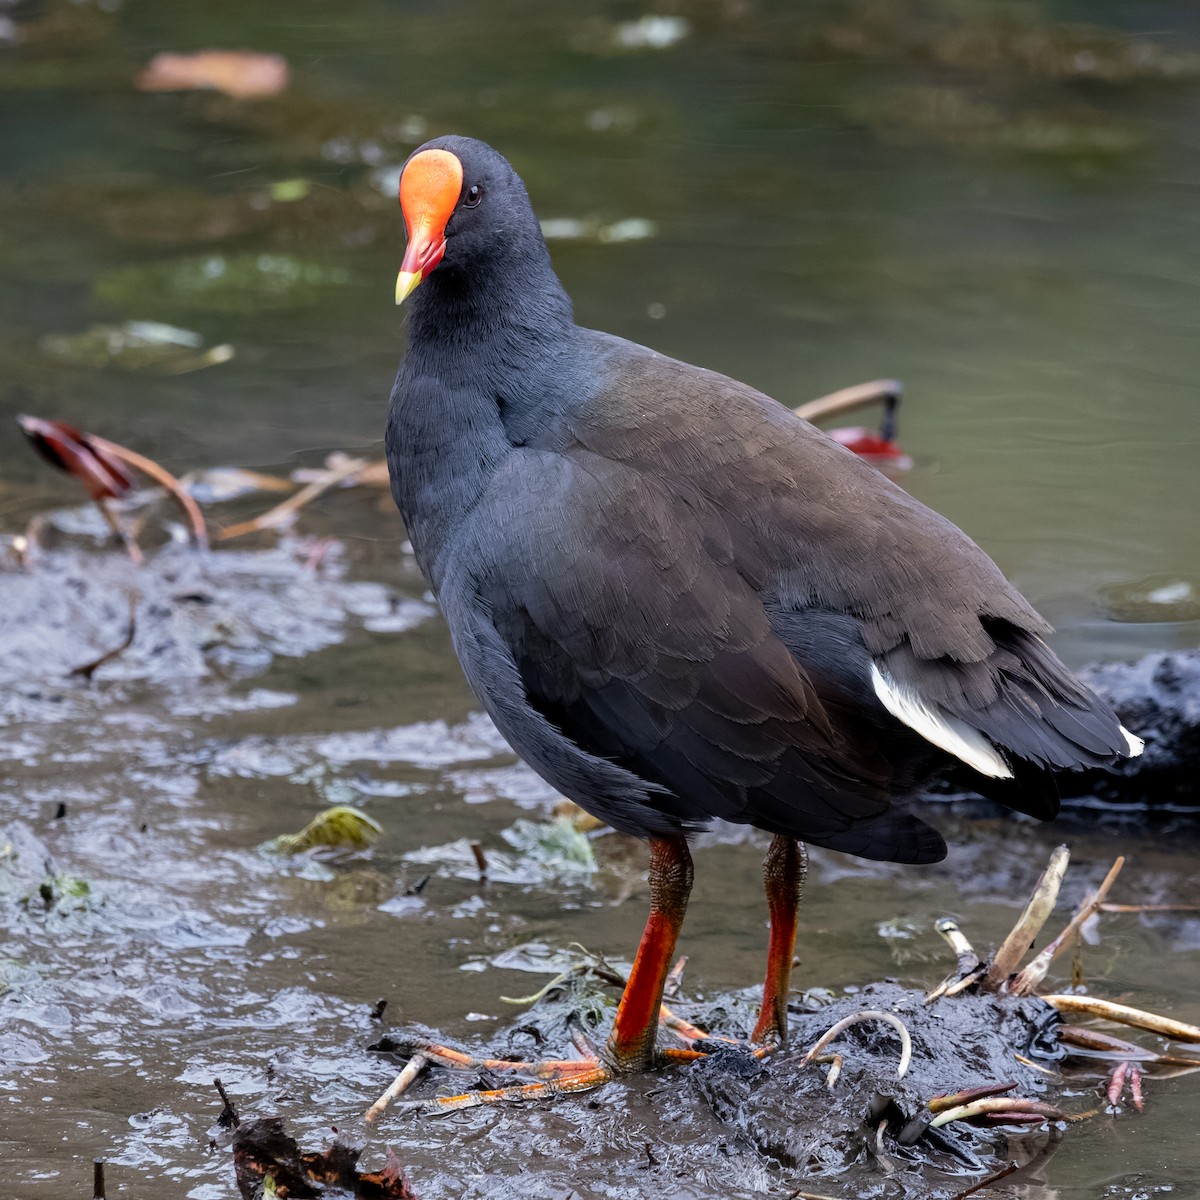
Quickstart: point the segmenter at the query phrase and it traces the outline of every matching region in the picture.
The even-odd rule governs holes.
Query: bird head
[[[451,136],[429,141],[411,154],[400,175],[399,198],[409,240],[396,283],[396,304],[402,303],[439,265],[466,267],[483,256],[500,254],[508,243],[524,235],[527,224],[537,229],[523,184],[505,158],[484,143],[467,137]]]

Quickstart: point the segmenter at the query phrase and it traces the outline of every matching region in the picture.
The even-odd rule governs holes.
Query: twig
[[[937,1114],[984,1098],[997,1096],[1016,1088],[1018,1084],[1014,1081],[968,1089],[952,1094],[935,1096],[925,1103],[931,1113]]]
[[[830,1091],[834,1088],[844,1066],[844,1057],[836,1052],[831,1052],[816,1056],[812,1061],[823,1064],[827,1063],[831,1064],[826,1079],[826,1084]]]
[[[134,534],[127,529],[118,516],[113,510],[107,497],[95,497],[94,502],[111,531],[122,544],[133,563],[137,566],[141,566],[144,561],[144,556]]]
[[[409,1061],[390,1086],[370,1107],[365,1114],[365,1120],[372,1125],[383,1112],[390,1102],[402,1095],[416,1080],[430,1061],[421,1051],[413,1054]]]
[[[204,518],[197,504],[178,479],[153,460],[132,450],[94,434],[89,434],[88,438],[93,445],[133,467],[162,486],[181,508],[191,528],[193,540],[201,549],[208,546],[208,535]]]
[[[953,995],[976,982],[984,969],[976,952],[953,918],[941,918],[935,924],[935,929],[947,942],[957,957],[957,970],[923,998],[923,1003],[928,1004],[945,995]]]
[[[223,529],[218,536],[222,540],[229,540],[254,532],[276,528],[283,524],[293,515],[323,493],[361,471],[367,465],[364,459],[348,459],[327,470],[322,476],[258,517]]]
[[[1181,912],[1200,911],[1200,904],[1178,904],[1174,903],[1162,904],[1118,904],[1105,902],[1099,906],[1100,911],[1111,913]]]
[[[946,1109],[937,1114],[930,1123],[930,1128],[938,1128],[954,1121],[988,1117],[1000,1118],[1010,1116],[1022,1119],[1036,1116],[1040,1121],[1074,1121],[1082,1118],[1064,1112],[1055,1106],[1027,1098],[1003,1096],[991,1096],[977,1099],[969,1103]]]
[[[1200,1061],[1194,1064],[1186,1067],[1176,1067],[1172,1069],[1164,1071],[1156,1071],[1154,1077],[1157,1079],[1168,1080],[1192,1074],[1200,1069]]]
[[[105,1160],[98,1157],[93,1160],[93,1200],[106,1200],[105,1171]]]
[[[71,670],[69,674],[83,677],[90,681],[96,670],[119,656],[133,644],[136,628],[137,594],[131,590],[129,594],[129,621],[127,633],[120,644],[106,651],[94,659]]]
[[[1088,996],[1062,994],[1058,995],[1045,995],[1040,998],[1064,1013],[1089,1015],[1121,1024],[1154,1032],[1173,1040],[1200,1044],[1200,1028],[1186,1023],[1118,1003]]]
[[[1062,1025],[1058,1028],[1057,1035],[1060,1042],[1097,1057],[1112,1058],[1175,1066],[1200,1068],[1200,1059],[1177,1055],[1167,1055],[1118,1038],[1098,1030],[1072,1025]]]
[[[1017,1161],[1010,1161],[1006,1166],[996,1173],[973,1185],[957,1193],[951,1200],[965,1200],[970,1196],[1016,1172],[1021,1167]]]
[[[497,998],[502,1002],[513,1005],[527,1006],[536,1003],[551,991],[582,971],[589,969],[587,964],[574,964],[554,977],[534,993],[523,997],[513,997],[502,995]]]
[[[214,1078],[214,1085],[223,1103],[223,1109],[218,1118],[218,1123],[224,1127],[237,1128],[240,1124],[240,1119],[234,1106],[220,1078]]]
[[[911,1038],[905,1025],[895,1014],[872,1010],[864,1010],[847,1017],[838,1022],[823,1034],[803,1058],[802,1063],[814,1062],[820,1053],[843,1032],[852,1026],[869,1020],[880,1020],[890,1025],[898,1032],[901,1042],[901,1054],[897,1072],[897,1078],[903,1078],[909,1066],[912,1050]]]
[[[487,882],[488,878],[488,863],[484,852],[481,843],[477,842],[471,842],[470,847],[478,869],[479,875],[479,882],[482,884]]]
[[[986,971],[986,964],[981,963],[975,969],[960,977],[957,972],[946,979],[923,998],[923,1003],[928,1004],[942,997],[952,997],[964,991],[978,983]]]
[[[671,968],[664,985],[664,998],[676,998],[681,987],[684,971],[688,960],[687,956],[681,956]]]
[[[961,974],[968,974],[980,964],[980,959],[973,947],[962,932],[956,921],[950,918],[942,918],[936,922],[935,929],[947,942],[956,955],[958,969]]]
[[[903,385],[899,380],[881,379],[849,387],[797,406],[793,411],[802,418],[814,423],[861,408],[890,400],[894,403],[903,392]]]
[[[1052,853],[1048,864],[1039,879],[1023,913],[994,956],[981,985],[983,991],[999,991],[1004,987],[1044,925],[1055,905],[1070,855],[1067,846],[1059,846]]]
[[[1013,1058],[1022,1064],[1035,1070],[1046,1076],[1056,1080],[1061,1078],[1059,1073],[1039,1063],[1020,1053],[1014,1053]]]
[[[1074,916],[1058,936],[1054,939],[1028,964],[1017,974],[1010,987],[1011,994],[1019,996],[1030,995],[1043,980],[1052,962],[1078,932],[1082,926],[1100,907],[1124,865],[1124,856],[1119,856],[1098,888],[1082,903]]]

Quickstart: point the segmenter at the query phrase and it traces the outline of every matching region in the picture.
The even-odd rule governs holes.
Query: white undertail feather
[[[1137,757],[1141,755],[1145,745],[1144,740],[1132,733],[1122,725],[1120,730],[1126,741],[1128,748],[1126,757]]]
[[[928,741],[958,758],[983,775],[993,778],[1012,778],[1012,771],[998,752],[983,735],[960,720],[939,712],[928,704],[914,688],[900,683],[876,664],[871,664],[871,679],[875,694],[891,714]]]

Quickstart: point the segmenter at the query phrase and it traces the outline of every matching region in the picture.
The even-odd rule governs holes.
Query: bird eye
[[[467,192],[463,202],[464,207],[471,208],[477,207],[482,198],[483,193],[481,188],[477,185],[473,185]]]

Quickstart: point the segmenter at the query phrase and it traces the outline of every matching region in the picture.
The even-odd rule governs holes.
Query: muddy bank
[[[1041,1001],[968,996],[924,1004],[921,992],[882,982],[845,996],[813,998],[790,1006],[791,1048],[761,1063],[734,1045],[690,1066],[661,1069],[644,1078],[617,1081],[589,1094],[430,1118],[393,1112],[381,1118],[377,1135],[402,1149],[413,1143],[436,1150],[439,1172],[412,1177],[418,1195],[563,1197],[573,1191],[580,1196],[739,1196],[795,1190],[826,1191],[850,1174],[855,1196],[950,1196],[1008,1152],[1007,1134],[956,1125],[952,1131],[904,1132],[931,1097],[1010,1080],[1015,1094],[1051,1100],[1065,1092],[1050,1069],[1064,1056],[1055,1039],[1056,1013]],[[580,1023],[599,1041],[612,1010],[611,997],[577,985],[561,989],[478,1051],[551,1058],[573,1053],[572,1026]],[[912,1062],[903,1079],[896,1078],[901,1047],[895,1029],[877,1022],[853,1026],[830,1049],[844,1055],[844,1066],[833,1089],[826,1084],[828,1064],[803,1064],[803,1051],[837,1022],[867,1008],[898,1014],[913,1037]],[[746,1037],[755,1020],[757,997],[753,989],[672,1005],[677,1014],[733,1037]],[[419,1092],[497,1085],[497,1074],[435,1070]],[[479,1143],[509,1148],[494,1160],[480,1158]],[[376,1046],[403,1048],[395,1035]],[[1014,1053],[1032,1057],[1035,1066],[1016,1061]]]

